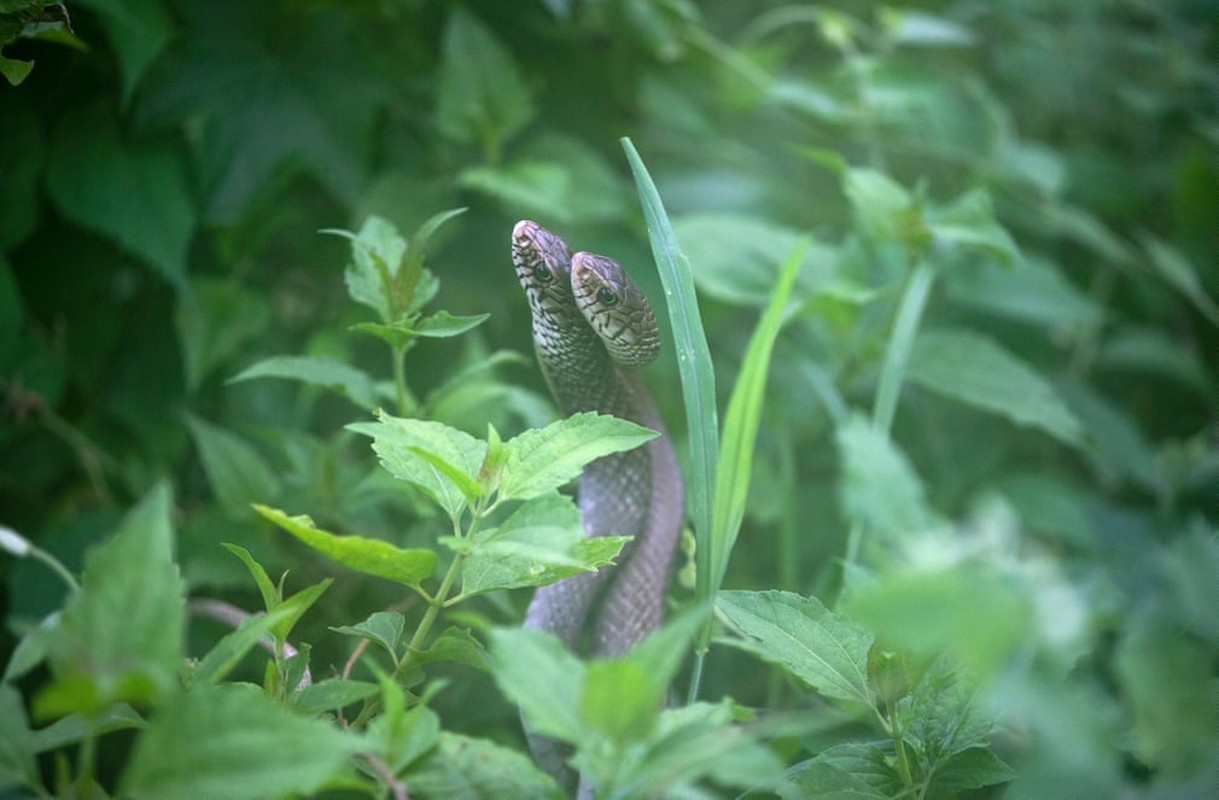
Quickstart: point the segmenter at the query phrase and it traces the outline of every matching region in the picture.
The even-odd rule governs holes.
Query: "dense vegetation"
[[[968,0],[889,3],[653,0],[266,2],[163,0],[1,0],[0,187],[0,660],[0,797],[534,797],[559,791],[528,759],[517,715],[570,744],[601,797],[1219,797],[1219,90],[1219,19],[1207,0]],[[622,660],[582,662],[519,624],[531,587],[606,561],[618,543],[581,543],[574,505],[558,493],[589,459],[640,443],[647,433],[602,416],[558,421],[531,356],[527,308],[508,261],[508,232],[528,217],[626,265],[664,317],[665,354],[645,375],[675,437],[690,487],[690,527],[672,589],[670,624]],[[692,277],[699,309],[675,290]]]

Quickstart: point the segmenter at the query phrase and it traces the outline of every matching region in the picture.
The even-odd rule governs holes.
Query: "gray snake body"
[[[515,225],[512,241],[513,262],[531,307],[534,343],[542,370],[553,396],[564,414],[591,411],[622,417],[660,432],[660,436],[637,449],[600,458],[584,467],[579,489],[579,505],[586,536],[627,535],[635,537],[615,566],[592,574],[581,574],[537,590],[526,616],[526,626],[556,633],[574,652],[579,650],[587,619],[593,615],[591,653],[613,657],[627,650],[660,624],[669,570],[684,514],[683,485],[673,448],[656,409],[636,369],[655,358],[660,347],[655,318],[647,300],[614,260],[583,252],[572,255],[564,240],[527,219]]]

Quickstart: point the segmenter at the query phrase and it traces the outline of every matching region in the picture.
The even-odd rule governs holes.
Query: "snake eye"
[[[534,263],[532,270],[534,278],[539,281],[546,281],[551,278],[551,274],[545,264],[542,260],[539,260]]]
[[[607,287],[603,286],[597,290],[596,298],[601,305],[607,307],[612,307],[616,305],[620,302],[620,297]]]

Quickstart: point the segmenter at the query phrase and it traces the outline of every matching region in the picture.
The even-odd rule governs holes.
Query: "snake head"
[[[660,345],[656,320],[650,303],[617,262],[609,258],[585,252],[577,252],[571,259],[571,287],[577,307],[601,340],[614,361],[625,367],[638,367],[653,361],[659,352]]]
[[[535,314],[539,312],[552,314],[563,307],[569,297],[571,253],[566,241],[531,220],[522,220],[514,226],[512,237],[512,257],[516,273]]]

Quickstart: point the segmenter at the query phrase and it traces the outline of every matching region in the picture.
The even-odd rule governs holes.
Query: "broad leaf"
[[[310,684],[292,695],[292,704],[295,709],[305,714],[316,715],[343,708],[371,697],[377,693],[378,687],[374,683],[336,678]]]
[[[584,735],[584,724],[581,718],[581,700],[585,678],[585,666],[555,636],[531,629],[511,629],[499,628],[490,633],[490,648],[494,666],[493,674],[500,689],[508,699],[520,707],[531,728],[541,734],[570,742],[579,742]]]
[[[279,494],[280,484],[275,474],[257,450],[245,439],[230,431],[188,414],[186,419],[210,485],[225,512],[234,519],[247,517],[250,503],[272,500]]]
[[[368,374],[345,363],[331,358],[315,356],[273,356],[256,362],[228,380],[229,384],[257,378],[281,378],[299,381],[331,390],[345,397],[364,409],[373,409],[378,405],[380,398],[375,381]]]
[[[486,740],[445,731],[440,733],[438,746],[434,754],[424,760],[408,774],[407,781],[413,796],[441,800],[445,798],[468,798],[472,800],[496,800],[500,798],[537,798],[541,800],[560,800],[564,795],[552,778],[539,770],[527,756],[516,750]]]
[[[134,798],[213,797],[241,800],[313,792],[345,770],[349,758],[365,746],[361,739],[327,722],[299,717],[251,686],[238,684],[193,689],[160,709],[137,740],[120,781],[120,794]]]
[[[261,515],[323,555],[353,570],[391,580],[406,586],[417,587],[432,574],[436,563],[436,553],[425,549],[403,549],[383,540],[354,536],[339,536],[315,527],[311,518],[305,515],[289,516],[280,510],[255,504],[254,509]]]
[[[927,503],[921,481],[905,456],[891,440],[873,424],[859,415],[853,415],[837,432],[837,442],[841,461],[839,491],[839,500],[848,519],[890,536],[923,532],[939,524],[936,516]]]
[[[541,429],[528,430],[506,442],[509,455],[502,472],[499,491],[502,498],[529,499],[557,489],[578,476],[585,465],[602,456],[633,449],[657,437],[657,433],[632,422],[606,415],[584,412],[559,420]]]
[[[981,747],[975,747],[956,753],[936,767],[929,784],[931,796],[948,795],[1011,781],[1017,777],[1017,773],[989,749]]]
[[[1038,428],[1066,444],[1079,446],[1083,441],[1081,423],[1057,394],[1051,384],[1030,366],[987,337],[965,330],[940,329],[921,331],[915,343],[910,366],[910,379],[931,390],[980,409],[1005,416],[1021,426]]]
[[[401,613],[395,612],[378,611],[369,616],[366,620],[354,626],[331,627],[330,630],[367,639],[382,646],[396,663],[398,656],[398,649],[405,627],[405,618]]]
[[[55,680],[38,699],[35,707],[49,716],[78,711],[95,714],[116,702],[151,703],[176,689],[183,656],[185,606],[182,580],[172,556],[173,532],[170,521],[172,497],[168,484],[157,484],[125,518],[117,533],[88,554],[79,592],[70,597],[58,626],[49,635],[49,660]]]
[[[759,592],[721,591],[717,597],[716,606],[743,638],[726,640],[730,644],[752,652],[767,661],[782,667],[827,697],[855,701],[870,706],[873,697],[867,681],[867,660],[874,636],[862,628],[831,612],[814,598],[804,598],[788,592],[772,591]]]

